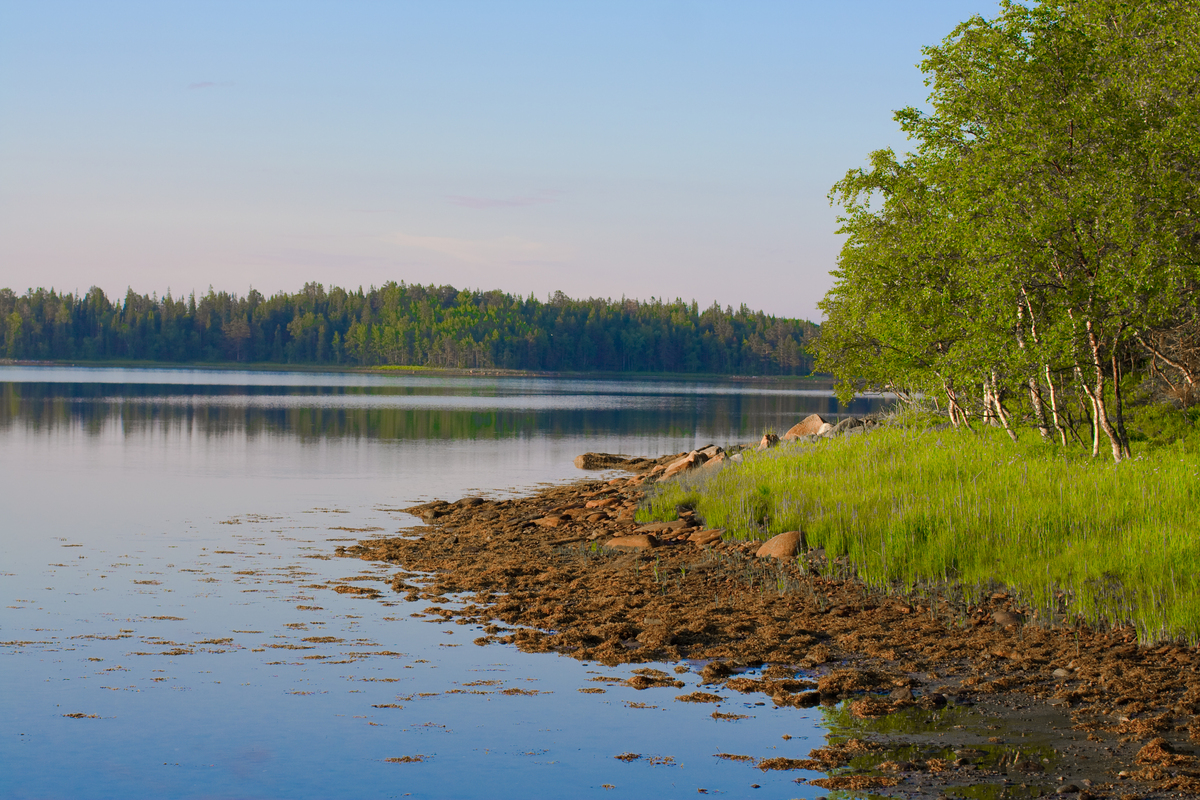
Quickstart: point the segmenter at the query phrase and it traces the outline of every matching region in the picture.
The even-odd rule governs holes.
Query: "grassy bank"
[[[1144,640],[1180,638],[1200,641],[1200,443],[1195,435],[1121,464],[1066,454],[1031,437],[1015,445],[1001,433],[942,430],[911,420],[897,420],[868,434],[772,449],[710,475],[696,473],[657,485],[640,517],[647,519],[672,519],[679,505],[694,507],[707,523],[737,538],[764,537],[788,530],[803,529],[809,546],[824,547],[831,558],[846,556],[867,585],[894,593],[954,591],[970,602],[1001,584],[1038,612],[1040,620],[1082,618],[1092,624],[1132,624]]]

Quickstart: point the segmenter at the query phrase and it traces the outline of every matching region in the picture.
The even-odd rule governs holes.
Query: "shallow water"
[[[472,644],[481,631],[420,614],[430,603],[336,595],[325,584],[346,577],[381,579],[397,569],[329,556],[338,542],[393,532],[416,521],[395,510],[432,498],[509,494],[582,476],[571,459],[586,450],[648,455],[754,439],[767,427],[782,431],[807,413],[839,411],[829,395],[785,385],[205,371],[0,367],[0,661],[5,689],[0,694],[0,794],[6,797],[646,797],[695,796],[700,789],[737,797],[811,797],[825,792],[792,782],[810,772],[766,773],[712,754],[803,757],[825,739],[821,710],[774,709],[732,692],[720,706],[677,703],[672,698],[697,688],[698,675],[682,675],[688,688],[637,690],[592,679],[631,673],[552,655],[523,654],[509,646]],[[628,752],[654,757],[625,762],[613,757]],[[714,720],[713,709],[750,719]]]

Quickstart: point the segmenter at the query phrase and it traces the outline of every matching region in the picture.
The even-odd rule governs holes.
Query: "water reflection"
[[[887,401],[880,397],[859,398],[845,408],[830,394],[808,388],[759,387],[751,390],[723,384],[654,384],[643,382],[538,379],[506,382],[495,379],[462,380],[365,386],[358,383],[362,376],[348,375],[348,385],[297,386],[284,374],[276,384],[159,383],[157,374],[142,374],[144,382],[119,385],[87,380],[95,376],[79,369],[80,382],[48,381],[0,383],[0,430],[23,425],[35,430],[75,427],[95,434],[114,425],[128,432],[156,428],[187,431],[208,436],[286,434],[307,438],[434,439],[500,439],[533,435],[563,436],[603,432],[609,435],[702,436],[725,441],[761,435],[764,430],[783,431],[801,417],[814,412],[833,417],[879,411]]]

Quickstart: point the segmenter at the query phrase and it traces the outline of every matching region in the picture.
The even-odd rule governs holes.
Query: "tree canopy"
[[[811,371],[811,357],[803,347],[817,329],[812,323],[715,305],[701,312],[695,302],[593,299],[574,300],[558,292],[546,301],[493,291],[461,291],[449,286],[408,285],[402,282],[356,292],[309,282],[301,291],[265,297],[253,289],[244,297],[222,291],[181,298],[140,295],[130,290],[122,301],[113,302],[97,287],[78,297],[40,288],[18,295],[8,289],[0,290],[0,354],[16,360],[144,360],[164,362],[233,361],[249,363],[431,366],[445,368],[498,368],[559,371],[607,371],[785,375],[804,375]]]
[[[831,200],[843,208],[841,232],[847,235],[831,290],[820,306],[827,316],[816,345],[819,368],[836,374],[843,393],[865,384],[944,400],[956,425],[978,418],[1003,426],[1016,436],[1016,413],[1065,445],[1079,418],[1087,421],[1094,454],[1106,443],[1117,461],[1130,454],[1123,418],[1122,377],[1138,361],[1161,373],[1171,385],[1193,387],[1196,376],[1196,312],[1200,274],[1200,5],[1179,1],[1070,0],[1026,5],[1004,1],[996,19],[970,18],[938,45],[924,50],[930,110],[902,109],[895,117],[914,145],[902,158],[889,149],[872,153],[867,168],[852,170],[832,188]]]

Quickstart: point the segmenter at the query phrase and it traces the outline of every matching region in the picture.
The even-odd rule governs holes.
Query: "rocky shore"
[[[954,788],[997,783],[1005,795],[1072,794],[1082,797],[1162,797],[1200,794],[1200,762],[1191,751],[1200,734],[1200,653],[1180,644],[1140,647],[1131,631],[1039,627],[1002,591],[969,608],[944,600],[900,598],[873,594],[854,578],[850,564],[829,563],[823,551],[807,549],[800,531],[761,541],[728,541],[686,508],[675,521],[641,525],[633,517],[651,485],[684,472],[736,461],[747,448],[774,445],[766,436],[757,446],[703,449],[651,459],[587,453],[575,462],[583,469],[621,470],[626,474],[606,480],[586,479],[517,499],[437,501],[406,510],[425,522],[391,537],[365,540],[338,555],[397,564],[392,590],[434,604],[427,612],[485,628],[476,644],[509,643],[529,652],[552,652],[607,664],[677,661],[676,672],[698,671],[716,693],[758,695],[778,706],[843,708],[871,734],[840,741],[797,757],[757,761],[760,769],[816,769],[830,774],[814,784],[827,788],[936,797]],[[784,435],[792,440],[870,430],[871,421],[818,422],[809,418]],[[674,687],[674,675],[646,668],[630,680],[637,688]],[[967,709],[979,725],[953,725],[953,714]],[[345,591],[372,594],[378,590],[346,586]],[[1042,742],[1036,752],[1024,740]]]

